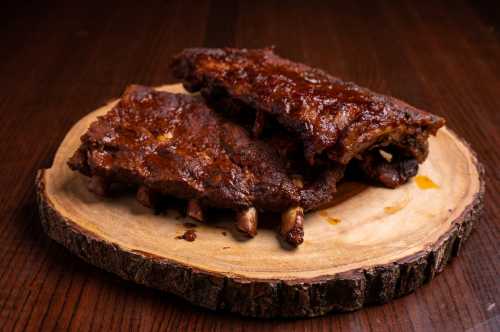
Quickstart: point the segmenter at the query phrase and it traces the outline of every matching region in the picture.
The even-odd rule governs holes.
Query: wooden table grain
[[[493,1],[342,1],[183,1],[92,2],[62,1],[2,4],[0,25],[0,201],[0,331],[35,330],[122,331],[126,330],[217,331],[334,331],[390,330],[481,331],[500,331],[500,9]],[[176,297],[127,282],[85,263],[45,236],[41,230],[34,194],[34,176],[37,169],[50,166],[53,153],[71,125],[88,112],[121,93],[128,83],[155,85],[175,82],[168,69],[169,58],[184,47],[207,46],[261,47],[274,44],[279,54],[323,68],[340,77],[397,97],[447,118],[448,125],[472,144],[487,169],[486,218],[477,224],[461,255],[433,281],[410,295],[381,306],[372,306],[356,312],[299,320],[259,320],[212,312],[192,306]]]

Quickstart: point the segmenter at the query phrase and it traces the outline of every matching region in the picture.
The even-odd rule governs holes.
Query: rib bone
[[[144,206],[150,208],[154,208],[157,202],[158,197],[156,193],[154,192],[149,188],[145,186],[140,186],[137,191],[136,195],[136,199]]]
[[[102,177],[95,175],[89,179],[87,186],[89,191],[90,191],[99,196],[107,196],[109,193],[110,184],[107,180]]]
[[[257,138],[261,136],[264,126],[266,122],[266,113],[260,110],[257,110],[256,112],[254,124],[252,130],[252,132],[253,136]]]
[[[304,213],[302,207],[292,207],[282,213],[281,218],[281,222],[280,233],[286,241],[290,244],[294,246],[300,245],[303,241],[304,232],[303,227],[303,223]]]
[[[204,221],[203,211],[201,206],[198,200],[194,199],[192,199],[188,201],[187,210],[187,215],[192,218],[198,221]]]
[[[250,237],[254,237],[257,233],[257,226],[258,220],[257,215],[257,211],[255,207],[251,207],[245,210],[237,212],[236,221],[236,225],[238,230],[244,233]]]

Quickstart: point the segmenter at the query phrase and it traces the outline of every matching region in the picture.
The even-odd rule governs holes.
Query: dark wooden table
[[[272,2],[194,1],[185,0],[177,2],[160,1],[124,3],[62,1],[58,3],[13,5],[2,8],[0,24],[0,119],[2,126],[0,135],[0,330],[189,330],[283,331],[352,330],[500,330],[500,10],[494,3],[451,1],[446,3],[406,1],[386,3],[378,1],[345,1],[337,4],[276,1]],[[55,150],[69,128],[82,116],[111,98],[119,95],[128,83],[152,85],[174,82],[167,68],[170,57],[184,47],[211,46],[261,47],[274,44],[282,55],[323,68],[336,75],[402,99],[447,118],[448,125],[472,144],[487,169],[486,217],[477,224],[461,255],[434,281],[410,295],[383,306],[370,307],[356,312],[303,320],[258,320],[211,312],[192,306],[176,297],[129,283],[85,263],[42,234],[36,207],[33,183],[36,170],[50,165]]]

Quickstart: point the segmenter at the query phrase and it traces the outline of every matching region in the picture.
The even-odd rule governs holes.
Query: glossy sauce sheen
[[[124,93],[120,102],[109,112],[94,122],[82,137],[82,144],[69,162],[70,167],[89,176],[100,176],[110,182],[144,185],[156,192],[185,199],[199,199],[203,205],[239,210],[251,206],[261,210],[278,212],[300,204],[307,210],[331,200],[337,181],[342,177],[342,172],[332,171],[333,176],[318,176],[316,181],[300,186],[295,183],[286,161],[271,145],[250,137],[246,130],[238,125],[224,119],[205,105],[199,97],[155,91],[152,87],[130,86]]]
[[[375,143],[382,141],[386,144],[400,145],[404,148],[420,162],[426,157],[427,150],[426,141],[429,134],[433,134],[445,123],[442,118],[417,109],[397,99],[378,94],[349,82],[345,82],[322,71],[278,57],[269,49],[252,50],[238,49],[187,49],[177,56],[172,63],[175,76],[185,80],[187,88],[193,91],[200,90],[210,98],[217,98],[226,95],[257,109],[273,115],[285,127],[299,135],[304,144],[304,154],[311,164],[316,156],[325,150],[330,158],[343,164]]]

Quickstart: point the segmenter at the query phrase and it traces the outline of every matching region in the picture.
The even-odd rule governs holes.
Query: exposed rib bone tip
[[[257,235],[257,226],[258,222],[257,211],[253,206],[245,210],[237,212],[236,219],[236,225],[238,230],[244,233],[249,237],[253,237]]]
[[[283,238],[290,244],[294,246],[300,245],[303,241],[304,232],[303,227],[304,212],[302,207],[292,207],[282,213],[281,218],[281,222],[280,233]]]
[[[89,180],[87,184],[88,190],[99,196],[107,196],[109,193],[110,184],[107,180],[100,176],[94,175]]]
[[[145,186],[140,186],[137,191],[136,196],[137,201],[144,206],[150,208],[154,208],[157,202],[157,194],[154,192],[149,188]]]
[[[252,131],[253,136],[257,138],[261,136],[266,120],[266,114],[265,112],[261,110],[257,110],[255,115],[255,119]]]
[[[393,159],[393,155],[392,154],[381,149],[378,150],[381,156],[389,163],[391,163],[392,159]]]
[[[298,175],[292,175],[291,179],[295,186],[301,189],[304,187],[304,184],[302,176]]]
[[[187,208],[187,215],[192,218],[198,221],[204,221],[203,209],[202,208],[199,202],[195,199],[192,199],[188,201]]]

